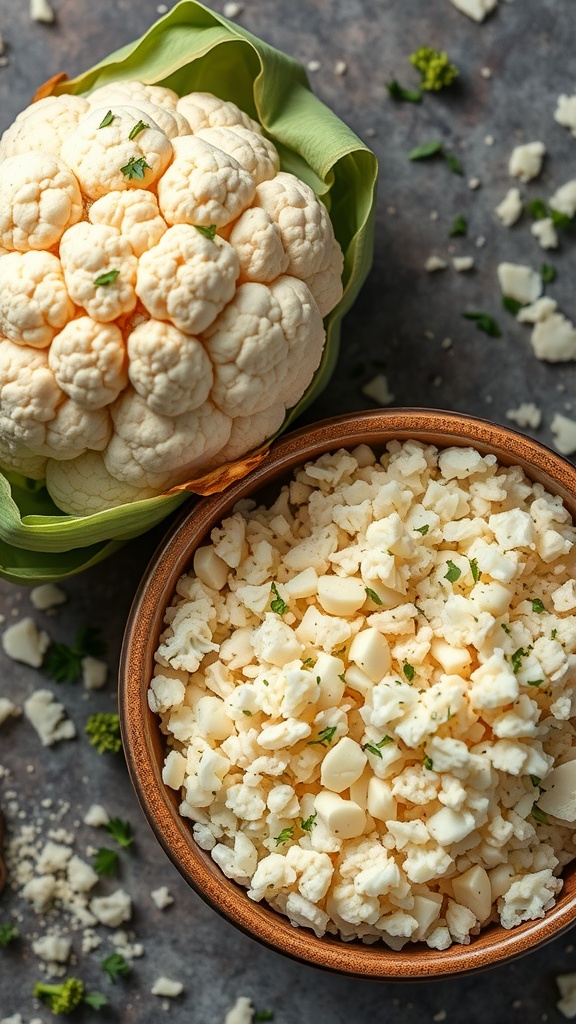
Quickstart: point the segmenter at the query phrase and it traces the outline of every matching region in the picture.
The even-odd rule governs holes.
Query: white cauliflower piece
[[[304,279],[316,301],[323,318],[336,306],[343,294],[342,274],[344,262],[343,254],[338,242],[334,236],[331,244],[325,247],[324,256],[319,268],[313,273]]]
[[[45,348],[50,344],[54,336],[74,314],[74,305],[67,291],[60,260],[51,253],[33,251],[13,252],[0,257],[0,331],[5,337],[18,344],[28,345],[35,348]]]
[[[218,236],[211,240],[190,225],[179,224],[166,232],[157,244],[142,255],[139,262],[136,287],[136,292],[153,318],[170,320],[179,330],[189,334],[197,334],[209,327],[234,294],[239,270],[238,259],[232,247]]]
[[[207,400],[213,381],[213,368],[206,351],[197,339],[180,331],[169,322],[151,319],[136,327],[127,338],[127,348],[129,360],[129,378],[136,391],[145,399],[151,410],[162,415],[174,416],[196,409]]]
[[[171,225],[182,224],[223,227],[238,217],[253,201],[256,186],[251,175],[235,159],[209,143],[194,136],[184,136],[173,140],[174,159],[158,182],[158,198],[160,209],[166,221]]]
[[[48,362],[59,386],[78,405],[85,409],[99,409],[113,402],[127,385],[126,354],[122,333],[116,324],[98,322],[87,316],[82,316],[69,322],[53,341],[48,354]]]
[[[218,455],[217,462],[224,463],[233,461],[258,447],[266,440],[272,437],[281,426],[285,416],[285,409],[283,403],[274,403],[273,405],[251,416],[237,417],[233,420],[231,433],[227,443]]]
[[[0,435],[6,448],[17,455],[23,444],[29,448],[40,448],[45,442],[46,424],[55,417],[57,408],[63,397],[48,363],[47,350],[32,350],[7,340],[0,340]]]
[[[137,260],[128,241],[115,228],[83,222],[72,227],[61,237],[60,256],[67,288],[73,301],[83,307],[93,320],[106,323],[134,310],[137,301],[135,291]]]
[[[562,880],[554,877],[552,869],[547,868],[537,872],[526,874],[512,883],[506,892],[498,901],[498,909],[502,926],[509,929],[525,921],[543,917],[545,913],[554,904],[554,897],[562,887]]]
[[[31,446],[34,454],[58,460],[70,460],[82,455],[88,449],[103,451],[109,443],[112,432],[112,423],[107,409],[84,409],[68,397],[58,407],[55,417],[46,425],[44,444]]]
[[[265,210],[259,207],[249,207],[235,222],[228,239],[238,257],[240,268],[240,281],[254,281],[266,284],[276,279],[287,271],[289,259],[283,247],[281,234],[278,225]]]
[[[57,245],[66,229],[78,222],[82,215],[82,200],[78,183],[71,170],[59,159],[51,155],[33,151],[6,159],[0,165],[0,194],[2,198],[0,209],[0,247],[24,252],[30,250],[48,250]]]
[[[186,119],[190,126],[192,132],[195,133],[205,128],[241,126],[258,133],[262,131],[260,125],[231,101],[225,101],[210,93],[204,92],[194,92],[177,99],[176,108]]]
[[[290,865],[284,855],[277,853],[272,853],[261,859],[251,880],[251,886],[247,894],[254,902],[260,902],[264,897],[268,900],[284,888],[293,885],[296,880],[296,871]]]
[[[58,96],[47,96],[35,102],[19,113],[15,120],[4,133],[0,141],[0,160],[34,150],[49,154],[56,157],[60,156],[62,144],[77,126],[79,119],[88,109],[88,103],[85,98],[69,94]]]
[[[115,228],[130,244],[135,256],[138,257],[158,243],[167,229],[167,225],[160,213],[156,197],[150,192],[144,189],[134,189],[122,191],[112,191],[95,201],[90,208],[88,215],[91,224]]]
[[[204,469],[227,442],[231,428],[231,419],[208,401],[198,408],[175,417],[162,416],[152,411],[144,399],[129,387],[111,409],[115,432],[103,458],[108,471],[118,479],[136,486],[162,487],[171,475],[177,475],[179,480]]]
[[[109,473],[104,464],[102,453],[88,450],[85,454],[65,462],[49,459],[45,469],[46,486],[53,501],[61,510],[73,515],[86,515],[126,503],[130,503],[149,498],[159,493],[163,488],[162,483],[155,488],[145,484],[135,486],[118,480]]]
[[[252,177],[256,185],[275,176],[279,169],[279,156],[273,144],[261,134],[240,126],[231,127],[214,127],[201,130],[195,133],[195,137],[202,139],[235,159]]]
[[[232,416],[249,416],[261,411],[269,405],[270,394],[274,393],[277,403],[289,408],[297,402],[309,383],[320,361],[325,338],[322,320],[317,306],[306,285],[294,278],[281,277],[269,286],[253,283],[241,284],[233,299],[203,336],[203,341],[214,366],[215,376],[212,399],[218,407]]]
[[[288,273],[303,280],[317,273],[332,249],[334,240],[333,228],[325,206],[310,187],[293,175],[285,172],[279,172],[271,180],[262,182],[256,190],[253,206],[263,208],[278,225],[284,248],[289,258]]]
[[[136,106],[142,101],[154,104],[168,110],[175,110],[178,102],[178,95],[172,90],[164,86],[146,84],[137,80],[126,79],[109,83],[96,89],[88,95],[87,102],[91,108],[97,108],[109,106],[111,101],[117,102],[116,97],[121,96],[124,104]]]
[[[146,119],[147,127],[134,133],[143,120],[139,109],[128,106],[115,106],[111,122],[101,127],[109,112],[107,108],[92,109],[80,119],[77,127],[62,145],[62,157],[76,175],[82,191],[92,199],[97,199],[112,191],[139,188],[148,188],[156,182],[169,164],[172,154],[172,143],[151,118]]]
[[[35,691],[24,703],[24,714],[35,730],[44,746],[50,746],[61,740],[74,738],[76,734],[75,724],[67,717],[65,707],[55,699],[51,691],[43,688]]]

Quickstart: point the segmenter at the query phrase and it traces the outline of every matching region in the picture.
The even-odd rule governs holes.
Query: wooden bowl
[[[161,845],[186,880],[209,905],[247,934],[271,948],[301,962],[347,975],[386,980],[422,980],[477,971],[524,954],[566,931],[576,919],[576,861],[564,870],[564,886],[555,905],[544,917],[507,930],[492,923],[467,945],[454,945],[445,951],[435,951],[422,944],[409,944],[400,952],[391,951],[382,943],[345,942],[328,935],[320,939],[307,929],[296,928],[264,903],[252,903],[245,890],[225,876],[211,858],[192,840],[191,823],[178,814],[178,795],[162,783],[161,772],[165,750],[157,719],[148,709],[146,695],[166,608],[174,596],[177,580],[190,566],[195,548],[205,542],[211,531],[241,498],[253,497],[265,487],[278,488],[297,466],[324,453],[365,443],[381,451],[388,441],[414,439],[441,447],[472,446],[484,454],[493,453],[503,465],[520,465],[530,479],[541,482],[548,491],[560,495],[576,521],[576,468],[537,442],[504,427],[456,413],[414,409],[394,409],[341,416],[289,434],[274,445],[268,458],[253,472],[221,494],[202,500],[177,520],[155,554],[140,585],[128,619],[120,665],[120,711],[125,752],[132,781],[145,814]]]

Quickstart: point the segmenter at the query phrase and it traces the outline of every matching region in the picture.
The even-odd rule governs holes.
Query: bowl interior
[[[480,970],[522,954],[560,934],[576,920],[576,866],[568,865],[563,874],[565,884],[554,907],[540,920],[527,922],[508,931],[492,923],[466,946],[455,945],[442,952],[421,945],[409,944],[397,953],[379,943],[345,942],[327,935],[318,940],[311,931],[291,926],[288,920],[267,906],[250,901],[244,889],[225,877],[208,853],[200,849],[192,839],[192,823],[178,814],[179,795],[162,784],[161,772],[166,749],[157,718],[148,708],[146,695],[165,610],[174,594],[177,581],[190,565],[195,549],[209,537],[210,532],[242,497],[260,497],[277,490],[297,466],[326,452],[366,443],[380,453],[390,440],[415,439],[441,447],[473,446],[483,454],[493,453],[503,465],[521,465],[527,476],[561,497],[576,520],[576,469],[543,445],[504,427],[458,414],[423,410],[391,410],[346,415],[292,433],[275,445],[269,457],[256,470],[223,493],[201,501],[174,524],[154,556],[142,580],[129,616],[120,664],[120,710],[125,752],[133,785],[150,824],[169,857],[192,887],[215,909],[243,931],[277,951],[303,962],[351,975],[392,980],[412,980]]]

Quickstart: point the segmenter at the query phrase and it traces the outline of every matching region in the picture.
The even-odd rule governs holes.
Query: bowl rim
[[[119,666],[119,706],[123,743],[129,774],[142,809],[163,849],[189,884],[208,905],[250,937],[297,961],[350,976],[392,981],[426,980],[476,972],[525,954],[561,935],[576,921],[576,879],[565,885],[555,905],[543,917],[506,930],[496,923],[481,931],[469,945],[453,945],[443,952],[410,943],[397,953],[381,943],[346,942],[328,935],[318,939],[310,930],[291,926],[288,919],[265,904],[250,902],[245,889],[225,877],[210,857],[192,839],[191,824],[178,814],[176,796],[162,782],[153,740],[160,742],[160,729],[155,736],[149,725],[158,719],[147,708],[146,695],[153,651],[165,610],[172,598],[177,580],[189,564],[194,549],[237,501],[286,476],[294,467],[330,451],[353,448],[363,443],[382,448],[390,441],[413,438],[442,447],[472,447],[493,453],[503,465],[520,465],[532,480],[545,481],[546,489],[561,496],[576,520],[576,467],[539,442],[508,427],[465,414],[432,409],[400,408],[342,414],[293,431],[276,442],[265,460],[247,476],[231,485],[226,491],[201,500],[179,515],[157,548],[141,580],[127,619]]]

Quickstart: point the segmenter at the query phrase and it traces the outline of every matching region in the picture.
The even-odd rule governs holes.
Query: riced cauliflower
[[[264,900],[297,927],[370,942],[380,939],[395,949],[421,940],[435,950],[470,941],[492,920],[508,928],[545,915],[562,887],[561,870],[576,854],[572,828],[576,817],[575,701],[576,649],[575,528],[561,500],[526,478],[519,467],[506,467],[470,448],[438,449],[408,440],[390,443],[380,459],[366,446],[325,455],[299,469],[269,507],[244,500],[195,553],[192,568],[178,582],[156,653],[148,699],[168,743],[162,781],[180,794],[180,813],[191,820],[196,841],[254,902]]]
[[[259,124],[232,103],[202,91],[180,97],[167,87],[128,80],[102,86],[87,96],[49,96],[26,108],[0,139],[0,467],[44,482],[56,506],[79,516],[156,495],[244,456],[274,435],[310,384],[320,364],[325,342],[323,319],[342,298],[343,256],[325,206],[310,187],[280,167],[280,155]]]

